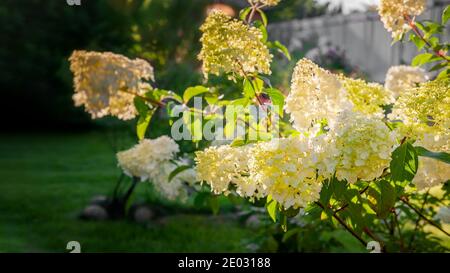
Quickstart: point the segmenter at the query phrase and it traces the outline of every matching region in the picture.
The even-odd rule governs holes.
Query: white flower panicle
[[[306,132],[317,128],[317,124],[325,121],[331,129],[337,125],[337,119],[341,112],[350,111],[360,112],[366,115],[371,115],[381,117],[383,116],[383,110],[382,106],[393,102],[392,92],[384,88],[380,84],[374,83],[368,83],[362,80],[353,79],[340,75],[335,75],[321,68],[309,60],[304,58],[299,61],[296,66],[292,77],[291,90],[286,99],[285,106],[286,113],[290,113],[295,129],[302,132]]]
[[[325,135],[311,139],[302,136],[282,139],[276,139],[251,145],[236,147],[225,145],[217,147],[211,147],[196,154],[198,180],[207,182],[215,193],[229,193],[231,187],[235,187],[236,191],[240,196],[249,198],[253,200],[270,196],[285,208],[305,207],[309,203],[318,200],[323,180],[331,176],[334,171],[335,164],[332,159],[327,158],[326,154],[331,152],[330,141]]]
[[[425,10],[426,4],[426,0],[381,0],[378,8],[380,16],[385,28],[391,33],[393,38],[398,39],[406,32],[411,28],[405,18],[405,16],[413,17],[421,14]]]
[[[388,117],[392,120],[398,120],[402,121],[402,125],[398,129],[402,134],[413,138],[420,139],[425,133],[436,134],[445,134],[450,129],[450,79],[438,79],[420,84],[418,87],[408,89],[400,95],[393,107],[392,112]]]
[[[162,136],[156,139],[143,139],[135,146],[128,150],[117,153],[117,157],[119,165],[127,175],[140,178],[144,181],[150,178],[153,174],[158,172],[159,164],[163,162],[172,160],[174,158],[175,154],[179,152],[178,144],[172,139],[167,136]]]
[[[179,148],[173,139],[166,136],[162,136],[156,139],[144,139],[138,144],[128,150],[117,153],[118,165],[122,168],[123,172],[129,176],[140,178],[143,181],[150,180],[159,192],[169,199],[174,199],[180,197],[185,197],[187,193],[183,184],[184,182],[191,183],[195,182],[195,173],[193,174],[193,170],[186,170],[180,173],[169,182],[168,178],[170,174],[178,165],[173,163],[175,155],[179,152]]]
[[[263,191],[258,193],[262,196],[270,196],[285,208],[292,208],[306,207],[307,204],[318,200],[322,186],[322,181],[331,176],[333,172],[334,168],[333,162],[324,161],[325,153],[331,152],[325,145],[327,144],[324,138],[316,139],[312,141],[305,137],[301,136],[282,139],[274,139],[268,142],[262,142],[255,145],[252,155],[249,161],[250,180],[257,184]],[[317,166],[321,166],[319,170]]]
[[[266,45],[262,42],[263,34],[259,29],[245,24],[241,21],[233,18],[218,10],[213,10],[208,16],[203,24],[200,28],[203,34],[200,40],[202,44],[202,48],[198,57],[203,63],[203,72],[206,79],[209,74],[219,75],[221,73],[227,73],[232,78],[237,75],[241,76],[254,73],[271,74],[270,65],[272,57]]]
[[[348,111],[342,114],[339,119],[339,125],[333,133],[336,143],[336,148],[339,152],[336,169],[336,176],[338,180],[346,180],[350,183],[354,183],[358,180],[369,181],[373,180],[381,176],[384,169],[388,168],[391,160],[391,154],[395,147],[396,143],[396,138],[395,133],[390,131],[388,127],[380,120],[372,117],[368,117],[358,113]]]
[[[411,28],[405,18],[406,16],[413,17],[422,14],[426,7],[426,0],[381,0],[378,8],[378,12],[385,27],[387,31],[391,32],[392,38],[398,39]]]
[[[354,110],[368,115],[372,114],[380,116],[383,115],[383,110],[381,106],[391,104],[394,100],[393,95],[390,91],[386,89],[381,85],[377,83],[368,83],[363,80],[347,78],[348,77],[341,76],[344,88],[347,90],[347,93],[354,106]]]
[[[292,119],[294,128],[300,131],[308,131],[315,127],[314,125],[326,120],[330,126],[334,125],[337,115],[342,111],[346,109],[351,109],[353,106],[340,82],[338,77],[327,71],[321,68],[309,60],[304,58],[297,63],[292,76],[291,86],[291,90],[285,101],[285,111],[290,114]]]
[[[419,163],[417,172],[413,180],[413,182],[416,186],[418,190],[426,189],[435,186],[442,184],[450,179],[450,168],[449,164],[443,162],[432,158],[424,157],[419,157]],[[450,131],[445,134],[425,134],[423,138],[419,140],[415,143],[415,146],[420,146],[434,152],[443,152],[450,153]]]
[[[248,185],[251,181],[248,180],[248,162],[251,146],[236,147],[232,147],[228,145],[222,145],[220,146],[213,146],[201,151],[196,152],[196,169],[198,180],[207,182],[211,187],[212,191],[217,194],[222,193],[226,195],[230,193],[229,189],[231,184],[237,187],[237,191],[241,192],[242,196],[251,197],[256,189],[252,185]]]
[[[385,83],[385,88],[393,92],[393,97],[397,98],[406,90],[417,86],[421,83],[428,81],[429,77],[424,69],[417,67],[410,66],[404,65],[390,67],[386,74]]]
[[[93,118],[100,118],[107,115],[115,116],[123,120],[128,120],[136,117],[136,111],[133,104],[134,94],[142,95],[150,86],[142,81],[143,79],[148,80],[154,80],[153,70],[152,66],[146,61],[139,59],[131,60],[121,55],[115,54],[108,52],[104,53],[83,51],[74,51],[69,59],[70,63],[70,68],[74,75],[74,79],[75,93],[73,97],[76,106],[84,105],[86,111],[90,113]]]

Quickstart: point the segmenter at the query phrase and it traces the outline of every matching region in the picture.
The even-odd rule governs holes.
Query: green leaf
[[[257,20],[253,22],[254,26],[260,30],[262,34],[262,38],[261,41],[266,44],[268,36],[267,30],[263,22]]]
[[[379,194],[380,192],[379,198],[377,201],[377,216],[381,218],[386,218],[389,214],[391,210],[394,206],[396,201],[396,192],[395,187],[394,187],[388,182],[390,181],[382,180],[374,183],[379,189]]]
[[[234,139],[230,145],[232,147],[237,147],[245,145],[245,140],[237,138],[238,139]]]
[[[230,102],[229,105],[238,106],[247,106],[249,102],[249,99],[247,98],[239,98],[241,99],[237,99]]]
[[[333,192],[331,188],[331,183],[333,183],[333,180],[328,180],[324,182],[320,193],[320,203],[324,205],[327,208],[329,203]]]
[[[204,97],[206,101],[209,105],[214,105],[218,103],[216,102],[218,102],[220,98],[219,98],[218,94],[214,93],[206,93]]]
[[[297,216],[300,211],[300,209],[299,208],[293,209],[295,208],[291,207],[290,208],[283,211],[284,216],[285,215],[289,218],[291,218]]]
[[[404,184],[408,182],[411,182],[415,175],[417,171],[418,165],[418,156],[416,150],[409,142],[405,142],[395,149],[392,155],[392,160],[390,164],[391,179],[396,183]]]
[[[414,57],[411,63],[412,66],[420,66],[429,62],[433,59],[433,54],[429,53],[423,53]]]
[[[301,230],[300,228],[293,228],[288,231],[283,235],[282,242],[285,243],[292,237],[298,234]]]
[[[217,215],[219,213],[220,209],[220,207],[219,196],[216,196],[214,195],[210,197],[209,201],[211,209],[214,215]]]
[[[277,40],[272,43],[272,45],[273,47],[278,49],[280,52],[284,54],[286,58],[290,61],[291,60],[291,56],[287,48]]]
[[[266,207],[269,215],[271,219],[275,222],[276,222],[277,211],[278,207],[277,201],[273,200],[271,196],[269,195],[267,198],[267,200]]]
[[[148,113],[149,108],[147,104],[146,103],[143,98],[139,97],[135,96],[137,97],[134,97],[134,105],[136,109],[140,116],[141,115],[145,115],[147,111]]]
[[[183,166],[179,166],[171,172],[168,178],[168,182],[172,182],[170,181],[180,173],[186,170],[191,168],[191,166],[187,165],[181,165]]]
[[[442,70],[438,75],[437,78],[439,79],[443,79],[449,77],[450,73],[450,69],[446,69]]]
[[[448,5],[444,10],[442,16],[442,25],[445,25],[448,21],[450,18],[450,5]]]
[[[283,117],[283,113],[284,101],[285,98],[282,92],[279,90],[275,88],[269,88],[265,89],[265,91],[269,96],[271,99],[273,105],[276,106],[275,109],[280,117]]]
[[[243,21],[245,21],[252,8],[251,7],[247,7],[247,8],[241,10],[239,14],[239,18]]]
[[[427,34],[430,36],[433,34],[438,33],[442,33],[444,26],[438,23],[431,21],[426,21],[425,24],[427,26],[428,32]]]
[[[347,181],[340,181],[336,179],[331,182],[331,189],[333,193],[334,198],[338,200],[345,201],[346,199],[345,193],[347,189]]]
[[[255,97],[256,90],[255,92],[253,85],[251,81],[247,79],[244,79],[243,88],[243,92],[245,97],[251,99]]]
[[[413,33],[411,33],[410,36],[410,41],[412,41],[416,46],[418,50],[421,50],[426,44],[424,40],[423,40],[415,34]]]
[[[440,70],[446,67],[448,65],[444,62],[440,63],[439,63],[435,65],[429,70],[430,72]]]
[[[261,9],[257,9],[257,10],[261,17],[262,21],[265,27],[266,25],[267,27],[268,21],[266,14],[261,10]]]
[[[186,103],[193,97],[203,93],[209,92],[209,89],[203,86],[199,85],[198,86],[192,87],[187,88],[184,93],[183,95],[183,99],[184,103]]]
[[[204,205],[211,195],[211,193],[209,192],[198,192],[194,198],[194,204],[196,207],[200,207]]]
[[[450,164],[450,154],[445,152],[436,152],[430,151],[425,148],[420,146],[416,146],[415,149],[416,150],[418,155],[423,157],[427,157],[435,159],[441,161],[445,163]]]
[[[139,116],[139,118],[137,122],[136,129],[137,135],[139,140],[142,140],[145,136],[146,131],[153,115],[155,111],[154,110],[150,110],[145,113]]]

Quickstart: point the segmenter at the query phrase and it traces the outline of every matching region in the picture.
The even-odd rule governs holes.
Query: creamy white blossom
[[[406,32],[411,28],[405,18],[407,16],[413,19],[413,17],[421,14],[425,10],[426,4],[426,0],[380,0],[379,8],[378,8],[380,16],[385,28],[391,33],[393,38],[398,39]]]
[[[406,90],[417,86],[421,83],[428,81],[429,77],[424,69],[417,67],[410,66],[404,65],[390,67],[386,74],[385,83],[385,88],[393,92],[394,97],[397,98]]]
[[[311,138],[300,136],[272,140],[244,146],[234,147],[227,145],[216,147],[211,147],[203,151],[196,153],[197,171],[200,180],[207,182],[215,193],[223,193],[228,194],[231,188],[235,188],[236,193],[243,197],[253,200],[270,196],[285,208],[305,207],[309,203],[317,200],[324,180],[332,176],[336,162],[333,157],[328,157],[329,154],[333,155],[332,141],[326,136],[322,136]]]
[[[334,126],[337,117],[339,113],[347,109],[352,109],[353,105],[349,99],[346,91],[343,87],[338,77],[327,71],[321,68],[309,60],[304,58],[298,62],[293,72],[290,92],[285,101],[285,111],[291,115],[294,128],[300,131],[308,131],[315,127],[314,125],[323,121],[327,121],[330,126]]]
[[[365,181],[370,181],[381,176],[384,170],[388,168],[391,160],[391,154],[395,147],[396,143],[396,136],[381,120],[372,117],[368,117],[358,113],[348,111],[340,115],[337,128],[331,133],[335,136],[336,148],[339,153],[337,160],[336,173],[336,177],[340,180],[346,180],[351,183],[355,182],[359,179]]]
[[[435,186],[440,185],[450,179],[450,165],[441,161],[432,158],[424,157],[419,157],[419,164],[417,172],[413,180],[413,182],[416,186],[418,190],[426,189]],[[418,140],[414,145],[423,147],[431,151],[436,152],[443,152],[450,153],[450,131],[445,134],[425,134],[423,138]]]
[[[444,78],[422,83],[417,87],[411,88],[404,91],[396,101],[393,107],[392,112],[388,117],[392,120],[400,120],[402,123],[397,130],[403,135],[413,138],[420,139],[425,133],[432,134],[444,134],[450,129],[450,79]]]
[[[261,142],[255,145],[249,161],[250,180],[259,186],[259,194],[263,196],[270,196],[285,208],[296,208],[303,207],[312,202],[318,200],[323,181],[332,176],[335,166],[334,160],[328,160],[327,153],[333,154],[330,149],[329,140],[324,136],[312,139],[302,136],[293,137],[281,139],[274,139],[268,142]]]
[[[112,115],[124,120],[128,120],[133,118],[137,115],[133,102],[135,95],[141,95],[151,88],[149,84],[142,81],[145,80],[154,80],[153,69],[151,65],[144,60],[139,59],[131,60],[121,55],[115,54],[108,52],[102,53],[98,52],[74,51],[69,59],[70,61],[70,68],[74,75],[75,94],[72,96],[76,106],[84,106],[87,112],[91,114],[92,118],[100,118],[107,115]]]
[[[353,79],[340,75],[335,75],[328,71],[319,67],[311,61],[304,58],[299,61],[296,66],[292,77],[291,90],[285,101],[285,111],[290,114],[294,128],[301,132],[313,131],[317,129],[319,123],[326,123],[329,128],[334,128],[337,124],[337,119],[340,114],[347,111],[355,111],[370,116],[383,117],[384,110],[382,106],[387,105],[393,102],[393,97],[391,92],[378,83],[369,83],[363,80]]]
[[[217,194],[224,193],[226,196],[230,191],[230,184],[238,187],[237,191],[239,191],[242,196],[252,196],[256,188],[253,185],[252,181],[248,181],[248,161],[250,154],[251,146],[236,147],[232,147],[228,145],[222,145],[220,146],[213,146],[201,151],[196,152],[196,170],[199,181],[205,181],[210,185],[213,192]]]
[[[149,181],[153,183],[155,189],[168,199],[184,198],[187,194],[183,183],[193,184],[196,176],[194,171],[190,169],[184,171],[175,176],[169,183],[168,178],[172,171],[176,169],[178,165],[183,165],[183,161],[179,161],[176,165],[175,156],[179,151],[179,148],[173,139],[166,136],[162,136],[156,139],[144,139],[138,144],[128,150],[117,153],[118,165],[122,168],[123,172],[129,176],[140,178],[141,181]]]
[[[227,73],[232,79],[236,75],[242,76],[253,73],[271,74],[270,65],[272,57],[267,47],[262,41],[263,34],[257,27],[250,26],[239,20],[233,18],[218,10],[213,10],[208,16],[203,24],[200,28],[203,34],[200,40],[202,44],[202,48],[198,57],[203,63],[203,73],[206,78],[211,74],[219,75],[221,73]]]

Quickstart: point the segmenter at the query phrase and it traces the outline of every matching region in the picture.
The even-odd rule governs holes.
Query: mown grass
[[[250,236],[250,232],[235,222],[222,217],[198,214],[176,214],[168,216],[164,220],[147,226],[141,225],[125,220],[119,221],[91,222],[80,220],[76,217],[94,195],[110,193],[119,174],[116,164],[114,152],[109,143],[107,136],[101,133],[82,133],[84,134],[12,135],[0,135],[0,252],[67,252],[66,243],[73,240],[81,242],[81,252],[238,252],[245,251],[243,241]],[[145,196],[145,188],[143,184],[136,191],[137,198]]]

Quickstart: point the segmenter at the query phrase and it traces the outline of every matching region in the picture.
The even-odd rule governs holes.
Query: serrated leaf
[[[420,146],[416,146],[415,149],[416,150],[418,155],[423,157],[427,157],[435,159],[441,161],[445,163],[450,164],[450,154],[445,152],[436,152],[430,151],[425,148]]]
[[[442,16],[442,25],[445,25],[448,21],[450,18],[450,5],[448,5],[444,10]]]
[[[244,79],[243,86],[243,93],[246,98],[250,98],[251,99],[255,97],[256,91],[254,89],[253,85],[251,81],[247,79]]]
[[[136,96],[133,101],[136,110],[139,114],[140,115],[145,115],[146,113],[149,109],[148,105],[146,103],[143,98]]]
[[[168,178],[168,182],[172,182],[170,181],[180,173],[186,170],[191,168],[191,166],[187,165],[181,165],[183,166],[179,166],[170,173]]]
[[[418,50],[421,50],[426,44],[424,40],[423,40],[415,34],[413,33],[410,34],[410,39],[416,46]]]
[[[439,63],[435,65],[429,70],[430,72],[440,70],[446,67],[448,65],[444,62],[440,63]]]
[[[379,198],[377,201],[377,216],[380,218],[385,218],[389,215],[391,208],[393,208],[395,204],[396,200],[396,192],[395,187],[394,187],[388,182],[390,181],[382,180],[374,183],[377,185],[380,193]]]
[[[280,117],[283,117],[284,100],[285,98],[282,92],[279,90],[275,88],[268,88],[264,90],[271,99],[273,107],[274,106],[276,106],[275,109],[277,113]]]
[[[265,27],[266,26],[268,25],[268,20],[266,15],[261,9],[257,9],[257,10],[261,17],[262,21]]]
[[[247,8],[241,10],[239,14],[239,18],[243,21],[245,21],[252,8],[251,7],[247,7]]]
[[[291,56],[288,49],[282,44],[277,40],[275,41],[271,44],[274,48],[277,48],[280,52],[284,54],[286,58],[290,61],[291,60]]]
[[[156,112],[154,110],[150,110],[148,111],[142,115],[139,116],[136,127],[136,132],[139,140],[142,140],[145,136],[145,134],[154,112]]]
[[[271,219],[275,222],[276,222],[277,216],[277,212],[278,206],[277,201],[273,200],[271,196],[269,195],[267,198],[266,208],[269,215]]]
[[[209,89],[203,86],[199,85],[198,86],[192,87],[187,88],[184,93],[183,95],[183,99],[184,103],[186,103],[193,97],[203,93],[209,92]]]
[[[391,178],[394,183],[398,183],[403,184],[406,182],[411,182],[415,175],[417,171],[418,165],[418,156],[416,150],[409,142],[405,142],[395,149],[392,155],[392,159],[390,165]]]
[[[328,181],[324,182],[320,193],[320,203],[324,205],[327,208],[333,193],[331,186],[332,181],[326,180]]]
[[[412,66],[420,66],[427,63],[431,61],[433,57],[433,54],[429,53],[423,53],[414,57],[411,63]]]
[[[438,79],[442,79],[446,78],[450,76],[450,69],[445,69],[443,70],[439,73],[437,77]]]
[[[268,36],[267,30],[263,22],[262,22],[258,20],[255,21],[254,21],[253,25],[260,30],[262,34],[262,38],[261,41],[266,44]]]

